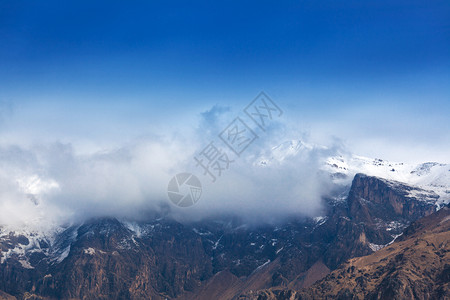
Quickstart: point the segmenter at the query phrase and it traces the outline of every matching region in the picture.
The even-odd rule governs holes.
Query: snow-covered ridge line
[[[359,156],[353,155],[349,157],[339,156],[341,157],[328,157],[325,163],[324,169],[330,172],[341,173],[351,178],[357,173],[363,173],[370,176],[375,176],[384,179],[389,180],[391,184],[395,182],[403,183],[418,188],[422,190],[411,190],[410,197],[429,199],[439,196],[437,204],[442,204],[450,202],[450,165],[430,162],[416,165],[396,162],[390,162],[379,159],[371,159]]]
[[[271,152],[266,153],[258,158],[255,164],[265,168],[275,164],[291,162],[295,162],[295,156],[306,157],[310,157],[314,154],[319,154],[322,158],[322,171],[330,174],[334,183],[341,185],[350,185],[353,178],[357,173],[360,173],[402,183],[422,189],[422,191],[412,190],[410,196],[416,198],[429,199],[434,198],[434,193],[440,197],[436,203],[439,206],[450,202],[450,165],[434,162],[427,162],[419,164],[409,164],[401,162],[392,162],[377,158],[369,158],[349,153],[339,153],[335,150],[333,155],[327,155],[328,148],[324,146],[309,144],[299,140],[293,140],[282,143],[278,146],[272,148]]]

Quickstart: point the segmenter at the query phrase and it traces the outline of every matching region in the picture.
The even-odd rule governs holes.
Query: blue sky
[[[91,149],[122,143],[145,134],[182,130],[197,127],[200,113],[216,105],[240,110],[263,89],[286,111],[286,121],[297,126],[299,132],[306,131],[319,142],[324,142],[332,136],[342,138],[352,150],[361,154],[397,160],[424,161],[433,160],[448,161],[450,100],[450,3],[446,1],[206,1],[137,1],[132,4],[118,1],[45,1],[1,1],[0,7],[0,144],[61,141]]]

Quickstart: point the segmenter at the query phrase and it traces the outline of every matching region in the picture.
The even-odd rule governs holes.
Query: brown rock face
[[[56,288],[43,288],[41,292],[45,295],[70,299],[159,299],[172,298],[198,285],[202,279],[211,275],[211,261],[205,254],[202,243],[198,236],[191,232],[181,236],[173,236],[175,228],[167,228],[167,233],[163,230],[155,232],[153,235],[139,238],[132,235],[130,231],[121,223],[116,220],[107,219],[101,222],[95,222],[78,228],[78,240],[72,245],[70,255],[60,264],[56,268],[50,285]]]
[[[391,220],[395,219],[410,222],[435,212],[434,202],[439,197],[432,192],[414,188],[398,182],[385,180],[375,177],[367,176],[363,174],[357,174],[354,178],[348,200],[349,204],[350,213],[356,221],[370,222],[375,223],[379,220]],[[419,200],[414,196],[419,195]]]
[[[309,289],[298,294],[298,299],[317,298],[366,299],[450,299],[450,209],[445,207],[436,213],[422,219],[408,228],[401,240],[369,256],[352,259],[344,266],[333,272],[323,280],[315,284]]]

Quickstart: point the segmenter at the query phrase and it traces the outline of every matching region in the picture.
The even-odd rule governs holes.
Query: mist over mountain
[[[269,221],[289,213],[311,215],[317,214],[321,207],[321,197],[327,193],[327,176],[319,172],[324,158],[337,152],[332,149],[319,148],[310,150],[300,155],[288,155],[281,161],[274,161],[274,165],[262,167],[257,158],[264,155],[258,151],[264,147],[259,144],[260,149],[250,150],[242,157],[235,159],[228,170],[214,183],[195,166],[193,157],[206,143],[188,144],[176,139],[160,138],[162,139],[142,139],[134,143],[117,149],[87,154],[77,154],[72,144],[55,143],[48,145],[35,145],[29,148],[14,146],[0,147],[1,182],[0,197],[0,223],[5,224],[18,224],[69,223],[75,220],[84,220],[94,217],[110,216],[137,219],[147,218],[150,213],[166,211],[168,206],[172,214],[181,218],[200,218],[217,214],[233,214],[250,218],[265,218]],[[200,202],[195,206],[184,209],[174,206],[167,198],[167,185],[172,176],[185,171],[196,173],[203,182],[203,194]]]
[[[133,220],[144,220],[155,215],[168,215],[180,221],[193,221],[223,215],[235,215],[251,223],[282,222],[290,216],[319,216],[323,209],[323,199],[327,197],[338,197],[348,189],[354,174],[361,172],[433,189],[440,194],[441,202],[448,200],[448,165],[435,163],[416,165],[355,156],[337,140],[326,146],[313,144],[303,140],[288,140],[286,135],[292,133],[281,123],[276,124],[269,131],[261,135],[240,157],[234,156],[229,168],[214,182],[196,165],[193,158],[211,141],[218,143],[216,132],[226,124],[223,117],[225,110],[216,113],[217,107],[202,115],[202,121],[193,136],[185,137],[174,135],[145,137],[118,148],[86,154],[79,154],[71,144],[58,143],[34,145],[30,147],[10,146],[0,148],[0,178],[0,221],[3,225],[36,226],[43,228],[80,222],[97,217],[115,217]],[[167,184],[173,175],[186,171],[197,174],[203,185],[201,200],[193,207],[181,208],[174,205],[167,198]]]

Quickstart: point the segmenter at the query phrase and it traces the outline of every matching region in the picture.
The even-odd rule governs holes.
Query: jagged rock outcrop
[[[401,220],[410,222],[434,212],[435,208],[434,204],[439,197],[432,192],[415,188],[399,182],[385,180],[375,177],[362,174],[357,174],[354,178],[348,199],[350,214],[356,222],[360,221],[369,224],[376,224],[380,220],[384,221],[391,220]]]

